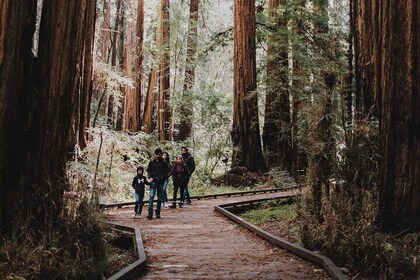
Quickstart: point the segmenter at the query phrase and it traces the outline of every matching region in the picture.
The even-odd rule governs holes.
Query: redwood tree
[[[199,4],[199,0],[191,0],[190,3],[189,26],[187,44],[186,65],[184,82],[182,100],[182,104],[180,108],[181,114],[181,120],[179,130],[179,140],[182,141],[191,136],[193,116],[193,90],[195,82],[195,74],[197,46],[198,13]]]
[[[379,194],[379,221],[383,228],[393,230],[410,227],[415,230],[420,226],[420,115],[419,72],[419,20],[420,4],[417,0],[398,1],[384,0],[380,2],[375,0],[372,6],[374,11],[368,16],[376,21],[374,37],[377,52],[373,58],[375,67],[374,72],[375,81],[374,91],[379,109],[380,129]],[[370,82],[362,78],[362,83]]]
[[[265,117],[263,133],[264,151],[267,165],[271,167],[280,167],[289,171],[291,167],[291,126],[290,111],[288,65],[288,39],[285,30],[287,27],[287,21],[285,11],[286,0],[270,0],[268,4],[270,20],[271,25],[275,28],[274,34],[269,37],[268,44],[267,61],[267,93],[265,107]],[[277,33],[283,34],[280,37]]]
[[[169,4],[169,0],[161,0],[160,13],[160,24],[159,45],[160,49],[159,88],[158,111],[158,123],[159,141],[170,140],[171,133],[170,135],[171,126],[170,122],[171,118],[171,111],[169,106],[170,94],[170,39]]]
[[[257,86],[256,81],[256,70],[255,19],[255,0],[235,0],[234,5],[234,91],[233,124],[231,134],[233,146],[232,167],[239,166],[245,167],[251,171],[265,171],[266,167],[263,157],[261,143],[258,114],[258,108],[257,97],[255,91]]]
[[[28,110],[21,110],[29,106],[28,102],[27,93],[30,89],[32,61],[33,57],[31,49],[33,36],[35,30],[36,0],[23,1],[9,0],[0,0],[0,45],[0,194],[0,233],[10,231],[11,219],[14,215],[20,215],[20,213],[14,213],[15,208],[14,205],[18,199],[18,194],[22,192],[22,188],[19,184],[23,161],[22,160],[24,155],[23,149],[26,139],[26,126],[28,114]]]
[[[91,109],[91,104],[93,92],[93,53],[95,29],[96,11],[96,1],[91,1],[87,3],[89,5],[86,12],[86,31],[84,39],[83,62],[83,69],[82,86],[80,94],[79,119],[78,136],[78,141],[81,149],[85,148],[87,144],[88,136],[86,130],[90,127]]]
[[[364,118],[372,114],[371,110],[374,105],[374,86],[375,82],[374,69],[374,58],[376,51],[375,45],[378,41],[373,39],[375,32],[375,27],[378,10],[375,6],[378,3],[374,1],[373,2],[364,0],[354,0],[355,24],[357,31],[355,35],[356,83],[356,96],[355,100],[356,114],[357,119]]]
[[[1,136],[0,168],[1,192],[1,224],[4,231],[11,231],[10,224],[15,226],[31,217],[30,224],[35,228],[44,228],[59,221],[63,200],[65,169],[68,152],[68,140],[73,122],[76,97],[82,86],[80,80],[83,76],[83,69],[79,66],[83,64],[86,38],[93,36],[88,32],[93,32],[94,17],[89,16],[94,12],[95,5],[90,5],[88,1],[44,1],[41,20],[37,60],[32,63],[31,43],[35,28],[36,2],[22,2],[5,0],[0,2],[2,6],[0,46],[1,76],[1,104],[0,108]],[[17,152],[12,155],[7,149]],[[7,161],[5,156],[11,156]]]

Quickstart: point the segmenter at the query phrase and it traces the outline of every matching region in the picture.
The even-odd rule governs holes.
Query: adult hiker
[[[180,196],[179,207],[182,208],[184,203],[184,197],[185,187],[188,181],[188,180],[190,173],[188,167],[183,163],[183,159],[181,155],[177,156],[176,157],[175,162],[173,167],[172,170],[172,174],[174,190],[173,195],[173,204],[169,207],[172,208],[176,208],[177,194],[178,190],[180,190]]]
[[[165,208],[165,206],[170,206],[166,204],[168,203],[167,190],[170,181],[169,176],[165,181],[164,183],[162,196],[162,207]],[[171,164],[169,153],[165,151],[162,155],[163,160],[169,165],[169,170],[172,170],[172,162]]]
[[[181,148],[181,151],[184,164],[188,167],[189,171],[189,176],[185,186],[185,192],[184,190],[185,199],[187,204],[192,204],[188,188],[188,185],[193,172],[194,172],[195,168],[195,162],[193,156],[188,152],[188,148],[184,146],[184,147]]]
[[[163,152],[160,148],[156,148],[154,152],[155,156],[149,163],[147,169],[148,177],[152,179],[149,196],[148,213],[147,219],[153,219],[153,203],[155,195],[157,194],[156,218],[160,219],[161,218],[160,214],[162,201],[163,201],[163,190],[164,184],[166,180],[170,175],[171,170],[168,164],[163,160],[162,156]]]

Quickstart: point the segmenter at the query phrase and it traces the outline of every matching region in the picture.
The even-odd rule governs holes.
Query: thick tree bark
[[[88,2],[88,7],[86,11],[86,32],[84,40],[84,50],[83,73],[83,79],[80,98],[81,102],[80,108],[79,135],[78,134],[79,140],[78,141],[81,149],[85,148],[87,146],[88,136],[87,130],[90,126],[91,109],[91,105],[93,90],[93,52],[94,42],[95,28],[96,10],[95,1]]]
[[[122,5],[122,0],[117,0],[116,13],[115,21],[114,26],[114,32],[111,47],[112,52],[111,53],[111,65],[115,67],[117,64],[117,46],[118,34],[120,29],[121,21],[121,17],[120,13]],[[113,95],[109,95],[108,99],[107,114],[107,121],[108,127],[113,128],[115,128],[115,124],[114,103],[114,97]]]
[[[372,6],[376,10],[366,17],[375,18],[379,24],[375,26],[378,51],[374,56],[375,75],[375,95],[379,101],[380,131],[379,194],[379,215],[378,219],[384,229],[397,230],[408,228],[415,230],[420,229],[420,126],[419,63],[419,20],[420,4],[417,0],[397,1],[384,0],[379,4],[376,0]]]
[[[111,11],[110,0],[104,0],[103,14],[102,31],[102,35],[101,56],[101,60],[104,64],[109,62],[109,56],[111,37]]]
[[[148,87],[145,103],[145,107],[143,117],[143,131],[146,133],[150,133],[154,130],[153,121],[154,110],[155,106],[156,94],[155,90],[156,90],[157,83],[158,73],[157,69],[153,66],[152,67],[149,78]]]
[[[136,42],[136,34],[135,25],[132,21],[128,21],[126,27],[126,44],[124,55],[123,72],[125,76],[130,78],[134,78],[136,83],[135,83],[134,87],[126,86],[124,87],[125,95],[125,130],[132,132],[136,132],[139,131],[139,121],[140,116],[138,104],[137,86],[141,86],[138,83],[138,77],[136,73],[135,78],[132,71],[133,67],[138,67],[137,62],[135,66],[134,63],[135,61],[133,51],[137,49]],[[130,10],[131,6],[131,2],[127,0],[128,10]],[[141,91],[138,92],[141,94]]]
[[[132,44],[134,43],[136,47],[136,56],[135,79],[135,90],[130,92],[129,99],[127,110],[127,122],[126,127],[129,131],[136,132],[141,130],[141,122],[142,90],[142,80],[143,72],[142,68],[143,58],[143,47],[144,25],[144,0],[138,0],[137,7],[137,13],[136,38]],[[129,29],[134,33],[134,27]],[[133,37],[130,39],[133,40]]]
[[[169,104],[170,98],[170,39],[169,4],[169,0],[161,0],[160,15],[160,28],[159,41],[160,51],[159,88],[158,111],[158,122],[159,140],[162,141],[166,140],[170,140],[171,135],[170,130],[171,126],[170,122],[171,118],[171,112]]]
[[[190,3],[189,26],[187,44],[186,65],[182,100],[182,104],[180,108],[181,120],[179,130],[179,140],[182,141],[186,140],[187,138],[191,136],[192,129],[193,113],[193,91],[195,83],[195,74],[196,62],[197,44],[198,16],[199,0],[191,0]]]
[[[37,5],[35,0],[20,1],[12,0],[0,0],[0,123],[0,234],[12,231],[13,222],[12,218],[21,214],[16,205],[22,190],[20,182],[24,156],[23,148],[27,139],[27,133],[25,129],[29,113],[27,109],[29,105],[27,96],[30,89],[31,79],[30,75],[32,66],[33,55],[31,50],[33,35],[35,31],[35,25]]]
[[[374,86],[375,82],[374,71],[374,67],[375,45],[375,41],[373,37],[375,33],[375,21],[376,13],[375,2],[363,0],[354,0],[355,2],[354,6],[355,12],[355,23],[357,30],[355,41],[356,79],[356,96],[355,100],[356,116],[359,119],[372,116],[374,103]]]
[[[110,29],[111,31],[111,9],[110,5],[109,0],[104,0],[103,14],[102,31],[101,57],[101,63],[108,63],[110,58],[109,54],[110,52],[111,34]],[[99,104],[98,105],[98,113],[103,116],[105,116],[107,108],[107,104],[106,99],[107,101],[106,88],[107,88],[106,84],[102,79],[102,77],[98,77],[98,83],[99,83],[97,96]]]
[[[63,195],[66,177],[65,170],[68,153],[67,141],[73,120],[74,105],[81,85],[79,81],[83,75],[80,65],[82,65],[86,38],[93,35],[86,32],[93,32],[94,17],[88,17],[95,5],[91,5],[88,0],[75,2],[74,1],[44,1],[40,30],[39,51],[33,74],[35,89],[29,100],[32,105],[30,118],[28,122],[28,140],[24,149],[24,163],[23,184],[26,190],[26,201],[31,201],[29,213],[35,217],[33,221],[38,223],[38,227],[47,227],[50,223],[58,222],[63,204]]]
[[[266,167],[263,157],[261,143],[258,114],[258,108],[257,97],[255,91],[257,86],[256,81],[256,59],[255,36],[255,4],[254,0],[235,0],[234,5],[234,93],[233,124],[231,134],[233,146],[232,166],[242,166],[251,171],[265,171]]]
[[[126,13],[128,9],[129,1],[124,0],[122,3],[121,10],[119,28],[119,35],[117,47],[118,67],[121,71],[126,74],[126,71],[132,72],[131,69],[127,70],[125,66],[129,67],[133,66],[132,65],[130,60],[130,65],[128,65],[126,59],[127,61],[126,44],[127,44],[126,37],[128,30],[126,22]],[[127,94],[126,86],[120,86],[121,95],[119,99],[119,106],[117,107],[116,126],[116,131],[122,131],[124,127],[124,121],[126,106],[126,92]]]
[[[263,133],[264,149],[267,166],[280,168],[291,171],[291,125],[289,92],[288,45],[288,40],[287,35],[281,37],[273,35],[270,36],[268,43],[267,82],[267,92],[265,108],[265,117]],[[287,28],[287,22],[286,15],[280,11],[285,10],[286,0],[270,0],[268,5],[271,24],[277,29],[281,28],[284,30]],[[280,33],[285,34],[285,31]]]
[[[155,64],[157,53],[158,52],[154,51],[152,53],[154,61],[150,70],[146,95],[145,104],[143,115],[143,122],[142,124],[144,133],[150,133],[155,129],[154,125],[155,123],[153,117],[155,113],[156,93],[158,85],[157,84],[159,72]],[[157,31],[156,29],[154,39],[155,43],[157,43]]]

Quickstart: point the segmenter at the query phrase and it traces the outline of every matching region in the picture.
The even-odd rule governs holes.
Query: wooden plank
[[[224,215],[230,219],[246,228],[269,242],[290,252],[296,255],[320,266],[324,268],[331,277],[336,280],[343,280],[347,278],[329,258],[313,252],[307,249],[290,242],[284,239],[267,232],[260,228],[246,221],[240,217],[223,208],[228,207],[235,207],[249,203],[255,203],[256,201],[260,202],[265,199],[260,199],[258,200],[244,201],[236,203],[232,203],[215,206],[215,210],[220,213]],[[278,198],[284,198],[283,196]]]
[[[196,200],[204,199],[213,198],[215,199],[221,197],[242,196],[250,194],[256,195],[255,194],[271,193],[276,192],[283,192],[291,190],[298,189],[304,186],[306,186],[306,184],[301,184],[293,187],[285,188],[274,188],[262,190],[247,191],[226,193],[216,194],[205,195],[191,196],[191,199],[198,199]],[[135,205],[135,202],[125,202],[123,203],[105,204],[101,204],[100,207],[105,209],[107,208],[111,208],[116,207],[120,208],[124,206],[131,206]],[[148,200],[144,200],[142,204],[148,204]],[[154,200],[155,203],[158,200]]]
[[[132,279],[140,275],[146,268],[147,260],[143,243],[140,230],[138,227],[131,227],[120,224],[114,223],[109,222],[110,225],[115,228],[123,231],[127,231],[133,233],[136,244],[136,248],[139,256],[138,260],[124,268],[107,279],[109,280],[121,280]]]

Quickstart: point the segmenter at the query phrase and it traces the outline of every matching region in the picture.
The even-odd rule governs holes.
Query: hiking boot
[[[179,204],[179,208],[183,208],[183,204]]]
[[[156,218],[159,219],[161,218],[160,213],[160,211],[156,210]]]
[[[153,219],[153,209],[149,209],[148,212],[147,220],[148,219],[149,220]]]
[[[188,199],[186,202],[187,205],[191,205],[192,203],[191,199]]]
[[[168,207],[170,208],[176,208],[176,204],[174,202],[173,204]]]

